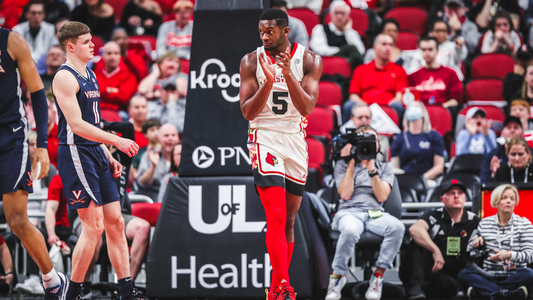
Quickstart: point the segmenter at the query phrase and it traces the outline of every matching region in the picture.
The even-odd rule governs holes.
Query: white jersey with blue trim
[[[281,68],[274,64],[276,70],[276,75],[274,83],[265,106],[261,112],[249,123],[249,127],[253,129],[265,129],[278,132],[293,133],[299,132],[304,130],[307,124],[307,118],[301,115],[292,102],[286,82]],[[301,84],[304,76],[303,65],[303,59],[305,47],[296,43],[292,43],[291,59],[290,63],[291,70],[297,81]],[[256,49],[257,59],[256,77],[260,87],[263,85],[266,79],[264,72],[260,64],[259,59],[260,54],[264,53],[266,59],[274,63],[274,59],[270,55],[262,46]]]

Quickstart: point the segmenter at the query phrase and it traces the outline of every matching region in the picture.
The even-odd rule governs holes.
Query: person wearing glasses
[[[522,183],[533,182],[533,167],[531,164],[532,159],[531,152],[527,141],[522,136],[512,137],[507,148],[507,154],[509,159],[509,163],[501,166],[497,170],[494,176],[494,182]]]

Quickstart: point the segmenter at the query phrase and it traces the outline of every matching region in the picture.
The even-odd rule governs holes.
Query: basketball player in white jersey
[[[253,52],[246,55],[242,60],[240,66],[241,85],[240,90],[240,104],[244,117],[250,121],[249,138],[249,146],[256,187],[265,209],[267,224],[266,243],[273,270],[270,292],[267,293],[267,300],[281,299],[296,299],[296,294],[290,284],[288,270],[294,247],[294,220],[300,205],[307,176],[308,159],[307,146],[305,139],[306,116],[310,114],[315,105],[318,95],[319,78],[322,72],[322,61],[320,57],[303,46],[288,40],[289,28],[287,13],[277,9],[269,9],[262,14],[259,24],[259,32],[263,45]]]

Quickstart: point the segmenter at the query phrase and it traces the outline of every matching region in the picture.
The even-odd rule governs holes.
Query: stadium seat
[[[392,18],[398,21],[402,30],[409,30],[418,35],[422,35],[426,32],[427,22],[427,12],[422,9],[414,7],[398,7],[391,10],[385,15],[384,19]]]
[[[380,106],[382,109],[391,119],[398,127],[399,125],[399,119],[397,114],[396,111],[387,105],[380,105]]]
[[[327,109],[320,107],[315,107],[311,113],[307,118],[308,120],[308,124],[306,128],[307,135],[311,136],[320,137],[329,141],[331,138],[331,134],[330,134],[333,129],[334,125],[333,117]]]
[[[481,79],[475,79],[471,81],[466,85],[465,94],[465,101],[467,102],[473,100],[480,101],[478,100],[487,101],[503,101],[505,100],[502,94],[503,84],[502,80],[498,79],[490,79],[485,78]]]
[[[483,54],[473,59],[471,66],[471,78],[492,77],[499,78],[503,80],[505,76],[509,73],[513,72],[514,68],[514,60],[510,56],[503,54]]]
[[[104,46],[104,44],[103,40],[99,37],[93,34],[91,42],[94,44],[94,56],[99,56],[100,54],[99,52],[102,47]]]
[[[308,153],[309,157],[308,164],[308,179],[306,183],[306,191],[315,193],[318,191],[322,181],[323,174],[323,170],[322,165],[325,161],[325,147],[321,142],[316,139],[311,137],[307,137],[306,140],[308,148]]]
[[[287,10],[287,14],[302,21],[306,27],[307,32],[310,37],[312,32],[312,31],[315,26],[319,24],[319,19],[317,15],[311,10],[307,8],[293,8]]]
[[[425,180],[421,175],[413,174],[400,174],[396,175],[400,189],[404,188],[405,189],[413,190],[415,193],[415,202],[421,202],[425,197],[427,193],[427,188]],[[402,202],[406,202],[405,200]]]
[[[148,203],[142,202],[140,203],[132,203],[131,207],[132,215],[143,219],[149,222],[151,227],[155,227],[157,223],[158,218],[161,207],[161,203]]]
[[[327,108],[331,113],[333,117],[337,120],[338,126],[342,126],[341,106],[343,97],[341,87],[337,83],[326,81],[320,81],[319,84],[319,97],[318,95],[317,105]]]
[[[352,22],[352,28],[357,31],[363,40],[367,38],[367,31],[369,26],[369,22],[367,13],[363,10],[356,8],[352,8],[350,12],[350,16],[353,21],[354,19],[354,22]],[[324,17],[324,20],[323,24],[326,25],[330,23],[331,17],[329,13]]]
[[[115,15],[115,21],[116,23],[120,22],[122,12],[124,7],[128,2],[128,0],[107,0],[106,3],[108,3],[111,7],[112,5]]]
[[[445,108],[441,106],[435,105],[426,105],[426,109],[428,112],[430,121],[433,129],[439,132],[443,136],[452,131],[452,117],[449,111]]]
[[[417,49],[418,36],[417,35],[407,31],[400,31],[398,35],[398,40],[397,38],[396,46],[402,50],[402,51],[409,50],[413,50]]]
[[[152,36],[145,35],[141,35],[139,36],[130,36],[129,39],[129,43],[137,43],[135,42],[145,43],[147,42],[150,48],[150,51],[155,51],[157,47],[157,38]]]
[[[326,56],[322,58],[323,64],[323,68],[322,75],[340,75],[347,78],[352,76],[351,67],[347,59],[342,57],[332,56]]]
[[[184,59],[180,58],[181,69],[182,70],[180,71],[186,74],[190,73],[189,72],[190,62],[188,59]]]
[[[116,110],[115,110],[103,108],[101,110],[101,119],[105,120],[108,122],[117,122],[122,121],[122,119]]]
[[[484,154],[465,154],[456,156],[451,160],[451,164],[448,170],[447,169],[447,174],[462,173],[466,173],[473,174],[477,176],[480,175],[482,163],[484,158]]]

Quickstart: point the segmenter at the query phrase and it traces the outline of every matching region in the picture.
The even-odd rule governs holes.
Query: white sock
[[[44,273],[42,277],[43,279],[43,284],[45,288],[46,290],[46,288],[60,285],[61,282],[59,277],[55,269],[53,267],[52,269],[49,273],[45,274]]]

